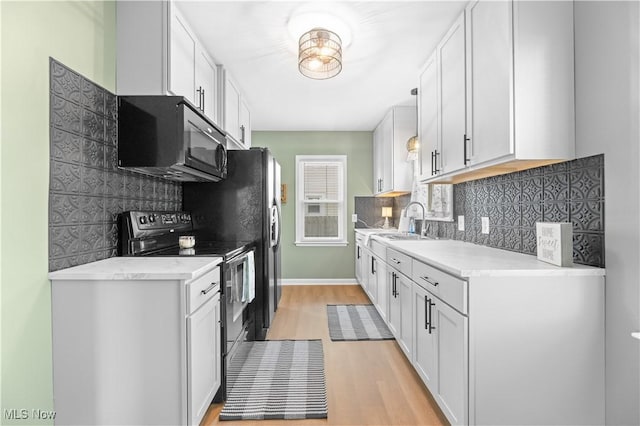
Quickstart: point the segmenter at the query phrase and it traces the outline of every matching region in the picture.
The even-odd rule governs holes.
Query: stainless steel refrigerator
[[[228,152],[228,167],[226,179],[216,183],[184,183],[183,188],[183,209],[192,213],[194,227],[197,231],[197,238],[206,238],[212,241],[230,242],[251,241],[255,242],[256,297],[249,307],[249,312],[254,322],[253,332],[249,329],[249,338],[264,340],[273,320],[281,294],[281,265],[280,242],[281,231],[280,174],[280,166],[267,148],[252,148],[248,150]]]

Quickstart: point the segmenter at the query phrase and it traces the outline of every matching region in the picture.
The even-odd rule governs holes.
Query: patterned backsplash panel
[[[49,270],[52,271],[115,256],[117,244],[117,214],[123,211],[139,209],[158,210],[181,210],[182,186],[177,183],[117,169],[117,100],[116,96],[54,60],[50,58],[50,173],[49,196]]]
[[[456,222],[429,222],[429,235],[460,240],[528,254],[536,255],[536,222],[571,222],[573,226],[573,255],[575,263],[601,267],[605,267],[604,247],[604,155],[597,155],[571,161],[509,174],[454,185],[454,217]],[[481,234],[481,217],[489,217],[490,234]],[[465,231],[457,231],[457,219],[459,215],[464,215]]]
[[[355,228],[381,228],[384,223],[384,218],[381,216],[382,212],[382,207],[394,207],[394,197],[388,197],[356,196],[354,199],[354,211],[358,217],[358,221],[355,225]],[[389,221],[390,226],[394,228],[394,216]]]

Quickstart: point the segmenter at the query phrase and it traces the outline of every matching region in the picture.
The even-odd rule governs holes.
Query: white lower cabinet
[[[383,320],[388,321],[388,312],[389,308],[388,304],[389,298],[388,281],[387,264],[383,261],[379,261],[377,264],[377,295],[375,305],[379,313]]]
[[[129,424],[149,425],[154,424],[199,425],[221,384],[220,271],[219,260],[203,257],[184,258],[148,259],[117,257],[51,273],[52,313],[53,389],[56,424],[81,424],[104,425]]]
[[[388,326],[396,338],[397,342],[409,360],[412,359],[413,338],[412,291],[412,284],[411,280],[395,269],[390,267],[391,272],[386,275],[389,277],[390,285],[389,320]]]
[[[198,424],[205,414],[213,398],[221,383],[221,364],[219,360],[221,351],[220,314],[220,293],[218,292],[206,302],[194,313],[187,318],[188,363],[187,368],[190,398],[189,412],[190,424]]]
[[[451,424],[468,424],[468,318],[455,310],[434,296],[429,298],[429,324],[435,333],[436,343],[435,363],[437,368],[436,375],[435,397],[447,418]]]
[[[370,300],[375,305],[377,296],[378,274],[378,270],[379,260],[371,251],[367,251],[367,269],[368,277],[367,281],[366,292]]]
[[[468,424],[468,317],[450,306],[420,284],[413,282],[413,299],[415,340],[413,364],[419,375],[432,393],[445,415],[451,424]],[[446,276],[444,280],[430,281],[437,285],[430,288],[449,287],[458,280],[452,276],[450,281]],[[418,269],[418,265],[414,263],[414,270]]]
[[[363,255],[363,248],[361,242],[357,241],[356,240],[355,251],[355,276],[356,280],[360,285],[362,282],[362,263],[361,258]]]
[[[541,263],[533,256],[522,255],[456,241],[441,240],[416,245],[386,242],[386,261],[375,261],[377,298],[375,303],[401,348],[451,424],[511,425],[516,424],[556,425],[561,424],[604,424],[604,269],[576,265],[567,269]],[[373,243],[384,240],[374,236]]]
[[[401,314],[401,301],[398,297],[396,291],[397,282],[399,274],[397,270],[396,270],[389,266],[387,274],[389,304],[388,317],[388,321],[387,325],[397,340],[400,340]]]
[[[436,355],[437,355],[435,326],[430,328],[429,317],[430,298],[431,294],[418,285],[414,283],[414,316],[415,320],[414,325],[415,334],[414,357],[414,368],[425,384],[430,388],[434,386],[437,382],[437,372]]]
[[[401,319],[399,336],[400,335],[399,343],[405,354],[410,361],[412,359],[413,343],[413,315],[412,302],[413,294],[412,283],[410,279],[401,274],[397,276],[396,297],[400,299],[400,315]]]

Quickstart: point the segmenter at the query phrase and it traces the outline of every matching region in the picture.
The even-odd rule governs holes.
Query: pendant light
[[[413,159],[417,158],[417,154],[419,151],[420,145],[418,137],[418,90],[416,87],[411,90],[411,95],[416,96],[416,131],[415,135],[409,138],[406,144],[406,148],[409,154],[415,154]]]

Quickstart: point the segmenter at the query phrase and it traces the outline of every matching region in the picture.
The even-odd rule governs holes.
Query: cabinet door
[[[369,263],[368,267],[369,271],[369,276],[367,288],[367,293],[372,303],[375,304],[377,300],[378,273],[378,271],[380,262],[378,258],[371,254],[369,257]]]
[[[239,121],[240,131],[240,138],[239,140],[243,145],[247,149],[251,147],[251,120],[250,111],[244,99],[241,99],[240,102]]]
[[[227,76],[225,79],[225,117],[224,121],[225,123],[224,127],[226,132],[237,141],[240,141],[239,110],[239,104],[240,94],[238,89],[234,82]]]
[[[361,278],[360,283],[361,287],[366,293],[367,291],[369,276],[368,269],[367,269],[370,255],[368,250],[363,246],[360,253],[360,264]]]
[[[384,321],[388,323],[388,297],[389,293],[388,286],[388,280],[387,265],[384,261],[380,260],[377,264],[377,290],[376,305],[381,316]]]
[[[441,156],[438,129],[438,95],[437,64],[435,53],[427,62],[420,77],[418,91],[419,113],[419,131],[420,153],[420,173],[422,178],[428,178],[438,173]]]
[[[400,309],[401,317],[399,342],[409,360],[412,360],[413,342],[413,325],[414,321],[413,312],[413,288],[412,281],[403,275],[400,275],[397,281],[396,290],[397,296],[400,300]]]
[[[373,135],[373,193],[376,194],[382,192],[382,178],[383,174],[382,157],[382,122],[375,129]]]
[[[428,292],[418,285],[414,283],[414,325],[415,335],[414,358],[414,367],[417,372],[429,389],[434,390],[437,382],[437,363],[436,330],[432,329],[433,323],[430,328],[428,321],[430,320],[429,310],[431,306],[433,296]]]
[[[512,72],[513,68],[512,49],[512,3],[508,1],[493,1],[477,0],[466,7],[467,55],[467,135],[470,139],[468,147],[470,151],[472,164],[476,164],[514,153],[511,126],[513,116],[512,107]]]
[[[217,99],[216,86],[217,69],[214,63],[208,57],[204,51],[198,50],[196,57],[196,93],[193,95],[196,96],[196,104],[203,112],[209,118],[216,123],[218,122],[216,103]]]
[[[393,170],[394,152],[394,114],[391,110],[385,117],[382,123],[381,131],[380,152],[379,150],[381,173],[381,192],[386,192],[394,190]]]
[[[217,292],[211,299],[203,304],[197,311],[187,318],[187,352],[188,362],[187,366],[188,382],[188,405],[189,411],[188,416],[190,424],[197,426],[202,419],[220,385],[221,373],[221,362],[220,307],[220,296]]]
[[[400,275],[398,271],[394,269],[390,269],[387,274],[389,304],[388,323],[389,328],[397,340],[400,340],[401,315],[400,308],[401,310],[400,300],[396,292]]]
[[[170,70],[169,89],[173,94],[184,97],[197,106],[198,102],[195,96],[195,69],[196,47],[196,41],[188,29],[187,25],[177,11],[173,12],[171,24],[171,33]]]
[[[355,275],[356,279],[359,284],[362,284],[362,266],[361,262],[362,250],[362,245],[360,244],[356,244],[355,249]]]
[[[468,318],[434,297],[430,318],[434,325],[437,338],[437,371],[436,375],[438,383],[436,397],[439,405],[451,424],[468,424]]]
[[[442,158],[442,172],[446,173],[461,169],[466,166],[465,155],[465,122],[466,118],[465,79],[465,43],[464,12],[457,20],[437,48],[437,52],[439,60],[440,95],[439,100]]]

